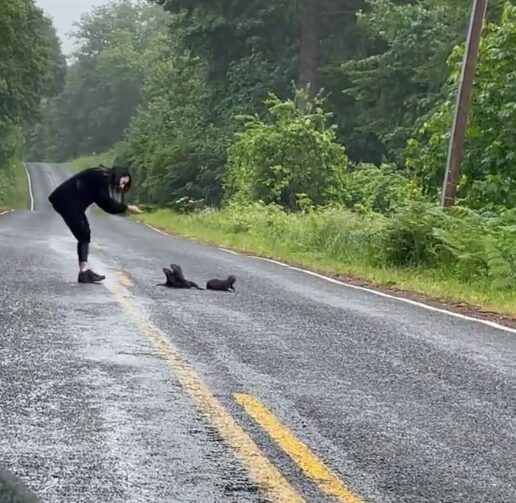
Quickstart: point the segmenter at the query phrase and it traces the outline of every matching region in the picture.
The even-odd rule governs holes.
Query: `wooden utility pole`
[[[463,157],[464,142],[474,78],[475,69],[487,6],[488,0],[473,0],[469,29],[456,102],[454,118],[449,146],[447,164],[442,193],[442,207],[452,206],[455,202],[457,187],[460,175],[460,169]]]

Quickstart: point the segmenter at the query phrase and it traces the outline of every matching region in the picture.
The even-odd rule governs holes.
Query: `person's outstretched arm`
[[[119,214],[127,212],[135,214],[142,213],[138,207],[134,205],[129,205],[120,202],[111,197],[109,190],[109,175],[102,173],[98,176],[102,177],[97,185],[98,189],[97,197],[95,199],[95,203],[103,210],[111,214]]]

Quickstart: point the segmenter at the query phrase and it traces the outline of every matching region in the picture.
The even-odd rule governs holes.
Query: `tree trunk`
[[[319,16],[317,4],[317,0],[300,0],[300,22],[301,26],[300,41],[300,56],[299,79],[299,86],[303,88],[309,87],[309,92],[313,97],[319,90],[319,62],[320,54],[319,47],[320,43],[319,32]]]

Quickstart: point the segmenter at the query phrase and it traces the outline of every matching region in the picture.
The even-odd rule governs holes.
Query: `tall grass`
[[[10,164],[0,169],[0,211],[8,209],[16,209],[27,208],[28,202],[28,190],[25,170],[23,164],[19,161],[15,161]]]

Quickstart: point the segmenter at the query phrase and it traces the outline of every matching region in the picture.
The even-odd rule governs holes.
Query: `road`
[[[48,503],[224,502],[475,503],[516,503],[516,333],[336,284],[287,267],[162,234],[127,217],[109,216],[92,207],[88,212],[93,232],[92,266],[108,276],[103,285],[78,285],[74,239],[46,200],[50,190],[70,174],[64,165],[28,164],[35,208],[0,217],[0,464],[12,470]],[[155,285],[165,279],[160,269],[173,262],[181,264],[187,276],[201,283],[214,276],[237,275],[236,293],[168,290]]]

